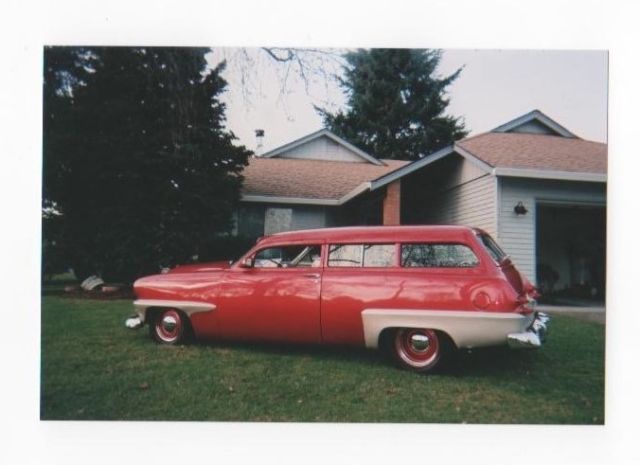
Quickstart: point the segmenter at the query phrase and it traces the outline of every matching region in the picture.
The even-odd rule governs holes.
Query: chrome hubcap
[[[413,334],[410,338],[410,344],[412,349],[417,352],[425,352],[428,350],[430,343],[429,336],[422,334]]]
[[[165,331],[170,333],[174,331],[176,329],[177,325],[177,320],[174,316],[170,315],[167,315],[163,317],[162,322],[162,327]]]

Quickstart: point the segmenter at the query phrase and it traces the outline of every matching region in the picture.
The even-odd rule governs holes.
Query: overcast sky
[[[439,72],[445,76],[464,66],[462,73],[449,89],[450,104],[448,114],[463,117],[471,134],[487,131],[534,109],[539,109],[582,138],[603,142],[607,141],[607,101],[608,55],[603,51],[489,50],[444,50]],[[228,126],[248,148],[255,149],[254,129],[265,129],[264,146],[266,150],[276,147],[321,128],[322,122],[312,105],[329,106],[335,109],[344,104],[344,98],[337,84],[319,79],[306,90],[301,80],[289,75],[288,94],[283,96],[281,90],[281,77],[262,51],[249,50],[249,67],[245,57],[240,57],[231,49],[216,49],[210,61],[215,63],[223,54],[230,63],[224,75],[230,84],[224,98],[228,106],[227,111]],[[241,86],[242,76],[252,81]]]

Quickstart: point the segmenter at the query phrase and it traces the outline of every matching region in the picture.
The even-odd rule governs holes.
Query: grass
[[[42,300],[42,353],[41,418],[47,420],[138,420],[372,422],[603,424],[604,417],[604,326],[559,316],[553,319],[548,343],[539,351],[511,351],[505,348],[486,349],[462,354],[444,374],[425,376],[399,370],[378,352],[361,349],[311,346],[205,343],[179,347],[160,346],[151,341],[145,328],[135,331],[125,329],[123,322],[133,312],[130,300],[97,301],[48,296]]]

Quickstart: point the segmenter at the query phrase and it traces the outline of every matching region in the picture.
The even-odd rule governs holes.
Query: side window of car
[[[477,257],[474,253],[468,246],[460,244],[437,244],[403,244],[401,248],[402,252],[402,267],[409,267],[446,268],[465,268],[477,266],[479,262]]]
[[[253,264],[254,268],[280,268],[303,267],[321,267],[321,249],[320,245],[294,245],[292,246],[280,246],[263,249],[256,253]]]
[[[389,244],[383,245],[364,245],[363,250],[363,267],[389,267],[394,265],[395,245]]]
[[[394,265],[395,245],[391,244],[334,244],[329,247],[328,267],[389,267]]]

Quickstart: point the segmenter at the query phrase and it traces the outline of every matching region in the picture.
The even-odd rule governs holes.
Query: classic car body
[[[281,233],[259,239],[254,247],[233,264],[223,262],[177,267],[167,273],[138,279],[133,287],[138,299],[134,304],[137,315],[127,326],[136,327],[147,323],[154,338],[161,343],[178,344],[188,337],[236,340],[339,344],[388,349],[402,366],[417,371],[429,371],[437,366],[451,349],[504,345],[516,348],[537,348],[544,342],[549,317],[533,310],[535,289],[519,272],[494,241],[483,230],[459,226],[381,226],[336,228]]]

